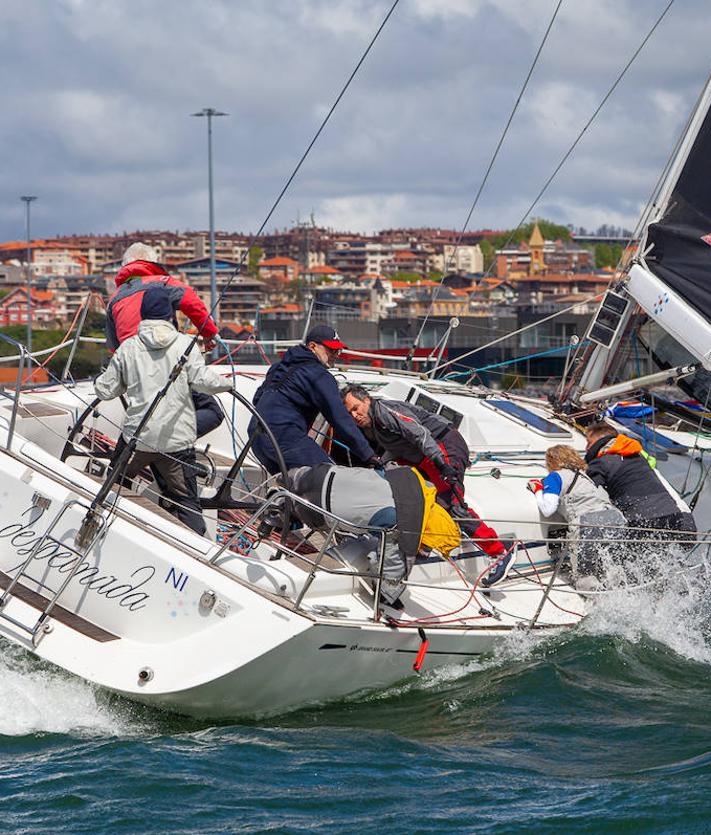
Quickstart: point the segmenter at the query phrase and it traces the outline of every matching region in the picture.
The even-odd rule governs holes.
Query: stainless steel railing
[[[263,544],[282,555],[286,555],[306,562],[311,568],[293,602],[297,609],[301,608],[305,596],[319,571],[330,574],[369,579],[374,582],[373,620],[377,622],[380,618],[380,594],[382,583],[386,541],[390,529],[362,526],[358,526],[332,513],[285,489],[280,489],[271,494],[249,518],[230,534],[210,559],[210,564],[216,564],[226,553],[232,544],[238,541],[250,530],[255,531],[255,538],[252,542],[252,550]],[[290,502],[292,507],[301,506],[323,516],[327,523],[327,532],[320,531],[324,537],[316,556],[312,558],[290,546],[287,542],[272,542],[259,537],[256,530],[260,521],[273,509],[277,509],[283,502]],[[363,572],[348,568],[334,569],[322,565],[323,558],[330,547],[335,544],[338,535],[349,533],[355,535],[369,535],[378,537],[378,572]],[[297,547],[308,540],[302,539]]]

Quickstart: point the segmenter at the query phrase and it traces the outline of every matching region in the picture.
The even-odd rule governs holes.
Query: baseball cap
[[[336,350],[347,349],[347,347],[340,339],[337,332],[332,327],[325,325],[317,325],[310,329],[305,338],[305,344],[312,342],[319,343],[332,350]]]

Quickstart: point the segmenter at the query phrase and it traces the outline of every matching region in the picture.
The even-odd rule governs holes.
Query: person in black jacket
[[[340,351],[346,347],[333,328],[323,325],[312,327],[303,343],[286,351],[281,361],[271,366],[264,382],[255,393],[253,400],[254,405],[273,433],[283,455],[287,469],[304,466],[311,466],[332,461],[324,450],[308,433],[319,412],[328,421],[341,441],[347,446],[354,457],[367,465],[375,466],[380,464],[371,447],[353,424],[341,400],[337,382],[326,368],[333,365]],[[271,475],[279,471],[278,459],[273,446],[265,434],[259,432],[257,419],[253,417],[249,425],[249,436],[254,437],[253,452]]]
[[[684,532],[692,533],[696,531],[696,526],[689,507],[656,472],[656,461],[646,453],[639,442],[617,431],[606,422],[600,421],[590,425],[587,430],[586,472],[595,484],[604,487],[613,503],[625,516],[633,534],[637,527],[642,538],[646,537],[645,529],[654,529],[653,538],[659,538],[659,531]],[[667,538],[683,538],[676,533]]]
[[[345,407],[366,438],[384,449],[383,462],[395,461],[416,467],[437,489],[437,501],[444,509],[453,514],[462,529],[490,556],[501,556],[506,549],[494,529],[484,523],[475,512],[464,505],[464,475],[469,463],[469,450],[466,440],[448,420],[411,403],[370,397],[366,388],[356,385],[347,385],[341,392]]]

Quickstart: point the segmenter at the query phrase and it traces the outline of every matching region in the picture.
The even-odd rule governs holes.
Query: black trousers
[[[206,528],[199,500],[195,452],[193,448],[167,453],[148,451],[136,451],[130,459],[125,474],[126,479],[134,478],[144,467],[149,466],[161,493],[162,498],[161,505],[182,522],[200,535],[205,535]],[[112,461],[112,465],[126,445],[125,440],[120,436]]]

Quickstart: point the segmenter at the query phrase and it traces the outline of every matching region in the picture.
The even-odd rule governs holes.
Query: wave
[[[129,716],[111,706],[109,699],[87,683],[46,665],[19,647],[4,642],[0,644],[0,702],[3,706],[0,716],[0,736],[23,736],[43,733],[100,736],[122,736],[135,732],[135,726]]]

